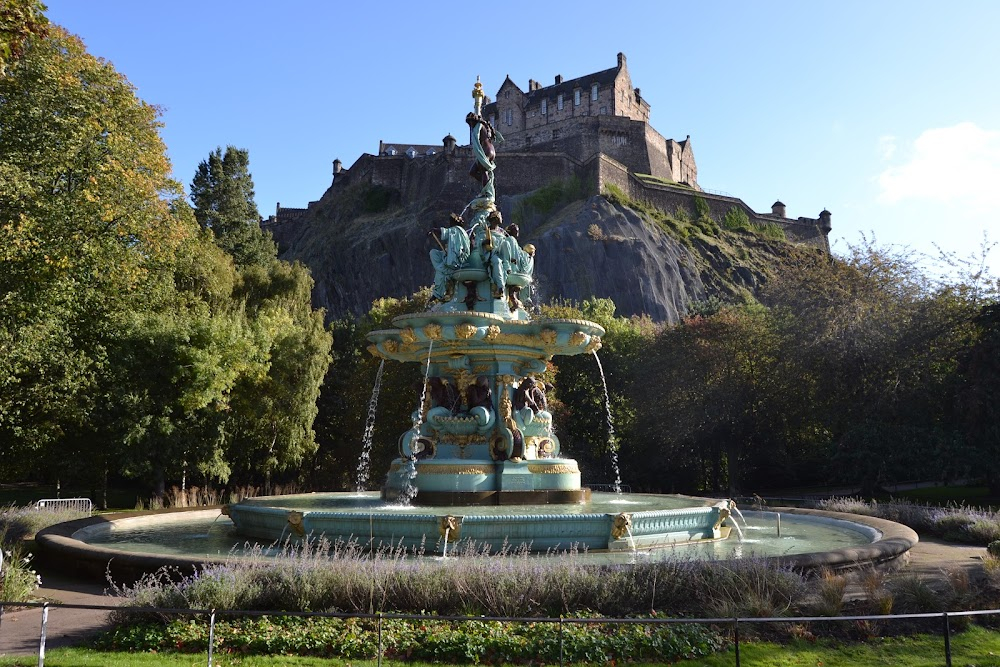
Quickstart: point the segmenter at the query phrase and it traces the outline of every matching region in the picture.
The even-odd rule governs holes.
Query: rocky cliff
[[[613,298],[621,316],[647,314],[655,320],[674,322],[687,311],[690,304],[714,296],[726,301],[745,299],[762,284],[775,264],[801,253],[815,254],[822,251],[788,243],[755,231],[724,231],[717,222],[691,211],[660,212],[620,198],[586,194],[562,184],[526,195],[506,198],[500,205],[506,222],[516,221],[521,227],[520,243],[536,245],[536,281],[540,299],[582,300],[592,296]],[[331,190],[296,222],[273,228],[283,259],[298,260],[309,266],[315,280],[314,301],[333,318],[366,313],[377,297],[404,297],[431,283],[434,273],[427,255],[433,244],[426,231],[445,223],[449,212],[462,210],[466,193],[456,192],[429,203],[401,206],[392,191],[359,185]]]

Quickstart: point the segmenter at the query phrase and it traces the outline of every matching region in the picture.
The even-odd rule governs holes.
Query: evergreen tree
[[[254,200],[254,185],[249,169],[248,150],[227,146],[224,154],[221,148],[217,148],[210,154],[208,159],[200,163],[191,185],[191,198],[196,219],[201,227],[212,232],[217,244],[232,256],[237,265],[266,265],[276,257],[276,247],[269,235],[259,228],[260,216]]]

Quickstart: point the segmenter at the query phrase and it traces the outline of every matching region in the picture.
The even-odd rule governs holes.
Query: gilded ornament
[[[600,336],[595,336],[591,338],[590,342],[584,350],[585,353],[592,353],[602,348],[602,342]]]
[[[385,351],[390,354],[395,354],[398,350],[399,346],[397,340],[389,339],[384,341],[382,345]]]
[[[287,521],[291,531],[300,537],[305,536],[305,530],[303,524],[304,513],[297,511],[290,511],[287,516]]]
[[[367,349],[373,357],[385,359],[385,358],[381,351],[377,347],[376,345],[372,344],[367,347]]]
[[[570,340],[570,345],[575,347],[583,345],[587,340],[587,336],[583,332],[577,331],[571,335]]]
[[[563,464],[555,465],[533,464],[529,464],[528,469],[531,473],[540,474],[574,474],[579,473],[579,468],[575,465]]]
[[[417,340],[416,335],[412,327],[408,327],[400,331],[400,336],[403,341],[408,344],[413,343]]]
[[[441,337],[442,328],[440,324],[432,323],[423,327],[423,332],[428,339],[433,340],[439,340]]]
[[[492,343],[497,340],[501,333],[500,327],[496,325],[490,325],[487,329],[484,339],[488,342]]]
[[[632,519],[632,514],[622,512],[614,517],[613,526],[611,532],[611,537],[616,540],[619,540],[631,535]]]
[[[456,326],[455,329],[456,334],[459,338],[466,339],[470,339],[477,333],[478,329],[476,326],[468,323],[464,323]]]
[[[713,527],[713,531],[719,530],[719,529],[726,519],[731,515],[731,511],[727,508],[722,507],[724,508],[720,508],[718,517]]]
[[[555,345],[557,337],[557,332],[553,329],[544,329],[540,332],[539,336],[542,341],[545,345]]]
[[[462,518],[451,515],[439,517],[439,533],[442,538],[452,542],[459,539],[462,522]]]

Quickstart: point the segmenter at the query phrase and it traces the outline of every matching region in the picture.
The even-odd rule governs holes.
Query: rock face
[[[620,315],[648,315],[657,321],[675,322],[688,311],[690,304],[714,296],[728,301],[754,291],[766,278],[769,268],[793,252],[819,252],[801,249],[782,241],[766,240],[752,233],[680,234],[646,215],[597,195],[553,208],[547,215],[532,210],[529,197],[509,197],[500,205],[506,221],[520,224],[520,245],[534,244],[537,251],[535,269],[538,299],[543,303],[556,298],[578,301],[591,297],[612,298]],[[379,297],[405,297],[432,283],[433,271],[427,254],[435,242],[426,234],[431,227],[444,225],[450,212],[462,211],[464,195],[440,199],[433,205],[399,207],[360,187],[317,202],[297,223],[272,228],[284,259],[302,261],[311,269],[315,282],[314,304],[326,308],[330,318],[363,315]]]

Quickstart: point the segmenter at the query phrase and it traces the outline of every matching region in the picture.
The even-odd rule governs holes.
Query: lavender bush
[[[940,507],[905,500],[875,501],[869,502],[852,498],[834,498],[818,502],[821,509],[866,515],[895,521],[908,526],[919,532],[925,532],[949,540],[986,546],[991,542],[1000,539],[1000,513],[991,509],[960,505]]]

